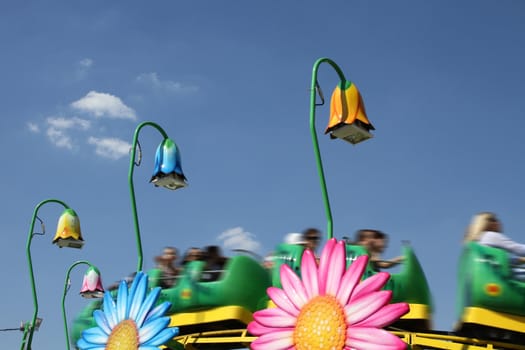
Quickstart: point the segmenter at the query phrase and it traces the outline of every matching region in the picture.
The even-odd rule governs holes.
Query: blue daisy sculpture
[[[120,282],[116,303],[109,292],[105,292],[103,304],[103,310],[95,310],[93,314],[97,327],[85,330],[77,343],[78,350],[155,350],[178,334],[178,327],[167,327],[171,319],[164,315],[171,305],[168,301],[155,307],[161,288],[154,288],[147,296],[148,288],[148,276],[140,271],[136,276],[129,290],[125,281]]]

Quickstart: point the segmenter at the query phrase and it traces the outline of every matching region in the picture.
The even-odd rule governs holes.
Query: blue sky
[[[33,207],[44,198],[60,198],[79,213],[86,245],[81,251],[55,248],[51,243],[61,207],[49,203],[38,214],[46,223],[47,235],[34,237],[32,249],[43,326],[33,339],[34,349],[56,349],[65,346],[59,305],[67,266],[79,259],[88,259],[100,268],[106,285],[134,271],[137,261],[127,180],[129,146],[137,123],[148,120],[158,122],[181,148],[183,167],[190,185],[176,193],[148,185],[160,136],[154,129],[143,129],[140,138],[143,151],[143,165],[135,170],[135,186],[143,239],[145,268],[153,267],[153,258],[166,244],[180,248],[218,244],[231,248],[225,237],[265,255],[288,233],[312,226],[325,229],[326,223],[308,126],[309,92],[312,65],[318,57],[330,56],[361,89],[370,119],[377,129],[373,140],[354,146],[324,136],[320,138],[337,238],[365,227],[379,228],[390,235],[389,257],[399,254],[402,239],[412,242],[434,293],[436,329],[448,330],[454,321],[456,270],[463,232],[472,215],[484,209],[499,213],[509,237],[523,241],[523,152],[525,55],[523,1],[326,1],[248,2],[244,1],[72,2],[4,2],[0,16],[2,118],[0,122],[2,156],[0,257],[3,277],[1,328],[11,328],[32,317],[33,309],[25,248]],[[70,319],[87,303],[77,295],[84,269],[80,266],[72,274],[73,287],[66,300]],[[328,66],[322,66],[318,78],[327,97],[338,79]],[[14,349],[20,344],[21,332],[1,333],[3,348]],[[323,131],[330,111],[326,107],[318,109],[318,131]]]

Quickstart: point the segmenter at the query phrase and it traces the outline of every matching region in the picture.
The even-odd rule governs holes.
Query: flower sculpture
[[[154,173],[150,181],[156,186],[161,186],[173,190],[187,186],[186,179],[183,173],[181,165],[180,151],[174,141],[169,138],[165,138],[158,147],[156,152]]]
[[[109,292],[105,292],[103,304],[104,311],[95,310],[93,314],[97,327],[84,330],[76,346],[81,350],[158,350],[158,347],[179,333],[177,327],[167,327],[170,321],[169,317],[163,316],[172,304],[166,302],[154,307],[160,293],[160,287],[154,288],[147,296],[148,284],[148,276],[139,271],[128,291],[126,281],[120,281],[116,303]]]
[[[56,234],[52,242],[60,247],[64,247],[81,248],[84,242],[81,234],[79,217],[73,209],[65,209],[59,219],[57,230]]]
[[[81,296],[88,298],[100,298],[104,296],[104,290],[101,279],[100,272],[96,267],[90,266],[87,270],[84,276],[82,286],[80,292]]]
[[[371,137],[370,130],[376,130],[368,119],[362,97],[355,84],[349,81],[339,83],[334,90],[331,98],[329,122],[325,132],[326,133],[330,132],[332,138],[340,138],[353,144],[361,142]]]
[[[397,337],[381,328],[391,323],[409,311],[409,306],[405,303],[389,304],[393,292],[380,290],[389,279],[389,274],[381,272],[360,282],[368,261],[368,256],[359,256],[345,272],[345,244],[332,239],[327,242],[317,266],[313,253],[309,250],[304,251],[301,263],[302,280],[286,265],[281,266],[281,280],[283,288],[269,287],[267,293],[277,307],[259,311],[254,314],[254,319],[247,328],[250,333],[259,337],[251,344],[252,349],[293,350],[340,350],[361,349],[388,350],[406,349],[406,344]]]

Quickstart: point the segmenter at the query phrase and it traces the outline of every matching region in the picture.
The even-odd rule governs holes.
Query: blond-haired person
[[[525,244],[522,244],[515,242],[505,235],[503,233],[502,224],[495,214],[490,212],[481,212],[474,216],[468,228],[465,238],[465,242],[469,242],[473,241],[479,243],[479,244],[503,249],[519,257],[513,260],[514,263],[525,263]]]

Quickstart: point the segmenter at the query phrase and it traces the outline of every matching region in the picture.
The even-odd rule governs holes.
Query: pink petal
[[[296,317],[292,316],[285,311],[278,308],[271,308],[258,311],[253,314],[254,320],[265,326],[270,327],[293,327],[296,322]]]
[[[332,252],[330,259],[331,264],[327,274],[326,287],[326,294],[336,296],[341,282],[341,278],[346,268],[345,242],[339,241],[335,246]]]
[[[284,291],[278,288],[274,287],[269,287],[266,292],[276,305],[287,313],[296,317],[299,315],[299,310],[290,300]]]
[[[314,253],[308,249],[303,253],[301,264],[301,274],[303,283],[305,287],[308,299],[311,299],[319,295],[318,275],[318,271]]]
[[[253,321],[249,323],[248,328],[247,328],[249,333],[253,335],[258,336],[276,331],[287,330],[293,330],[293,328],[283,328],[267,327],[261,324],[256,321]]]
[[[340,288],[336,296],[341,305],[346,305],[350,296],[361,278],[367,265],[368,259],[367,255],[357,257],[355,261],[351,263],[348,269],[342,278]]]
[[[398,319],[409,311],[409,305],[405,303],[397,303],[393,304],[386,305],[369,317],[361,321],[354,324],[354,326],[365,327],[369,327],[382,328],[390,324]]]
[[[356,328],[350,327],[347,331],[347,339],[345,345],[350,347],[351,349],[366,350],[370,349],[379,350],[399,350],[406,349],[407,345],[398,337],[384,330],[375,328],[355,327]]]
[[[300,310],[308,301],[305,288],[303,284],[299,278],[287,264],[282,264],[280,270],[281,281],[284,291],[293,304]]]
[[[252,350],[270,350],[268,349],[277,350],[287,350],[293,346],[293,330],[288,330],[284,330],[276,331],[262,335],[252,342],[250,346]]]
[[[362,297],[355,301],[351,302],[345,307],[346,319],[349,325],[353,325],[371,316],[385,305],[389,303],[392,293],[391,291],[381,291],[377,292],[374,292]]]
[[[377,291],[381,289],[387,282],[390,276],[387,272],[380,272],[366,279],[357,285],[352,294],[350,298],[350,302],[358,299],[364,295],[368,293]]]
[[[324,295],[326,291],[326,286],[328,271],[330,268],[331,257],[333,249],[336,244],[336,239],[332,238],[326,242],[326,244],[322,252],[320,260],[318,273],[319,287],[319,294]]]

